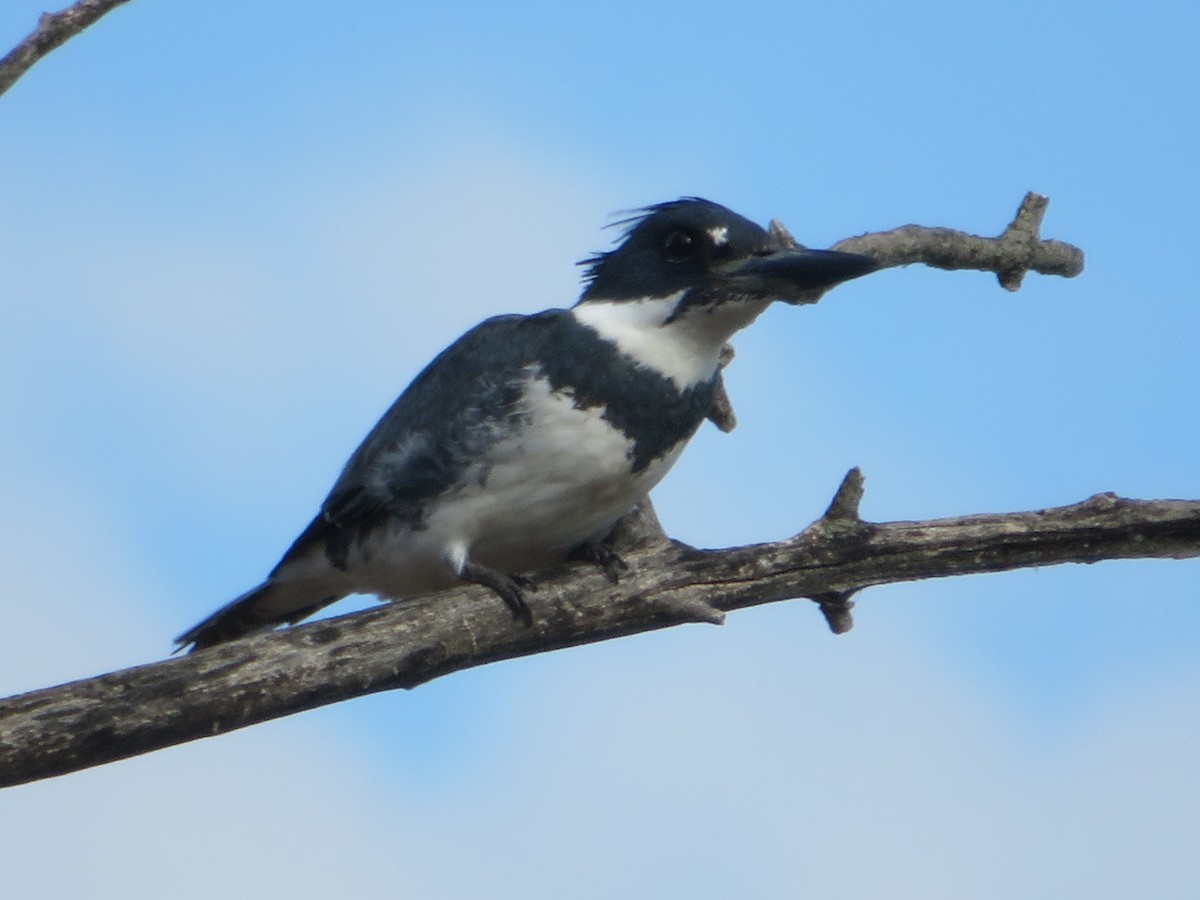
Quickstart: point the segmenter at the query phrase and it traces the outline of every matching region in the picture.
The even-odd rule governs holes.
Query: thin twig
[[[1023,198],[1013,219],[998,237],[985,237],[951,229],[909,225],[886,231],[865,234],[839,241],[832,249],[863,254],[875,258],[884,268],[920,263],[947,270],[979,270],[995,273],[1002,287],[1011,291],[1019,290],[1027,271],[1073,278],[1084,270],[1084,252],[1067,242],[1041,239],[1040,229],[1049,201],[1047,197],[1029,191]],[[721,377],[708,418],[722,431],[729,432],[736,427],[736,416]],[[771,220],[768,230],[782,246],[802,247],[781,221]],[[815,290],[805,299],[805,303],[818,303],[827,291]],[[732,358],[732,347],[722,362],[723,368]]]
[[[1083,272],[1084,254],[1079,248],[1059,240],[1045,240],[1040,237],[1040,227],[1049,201],[1045,196],[1030,192],[1023,199],[1013,220],[999,236],[990,238],[973,235],[951,229],[909,225],[888,231],[861,235],[838,242],[832,249],[861,253],[875,258],[885,266],[899,266],[918,262],[938,268],[951,270],[970,269],[994,272],[1005,289],[1017,291],[1027,271],[1072,278]]]

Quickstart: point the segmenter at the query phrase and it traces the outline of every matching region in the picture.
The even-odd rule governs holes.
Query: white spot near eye
[[[725,226],[715,226],[707,230],[715,246],[721,246],[728,243],[728,228]]]

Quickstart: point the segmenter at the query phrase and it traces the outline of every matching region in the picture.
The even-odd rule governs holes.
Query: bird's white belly
[[[527,420],[520,432],[495,443],[461,488],[430,505],[421,530],[398,527],[369,540],[356,573],[359,589],[397,598],[449,586],[455,581],[453,573],[467,559],[508,574],[534,571],[561,563],[569,551],[589,538],[598,538],[655,486],[675,462],[686,441],[682,441],[636,473],[631,472],[633,441],[604,419],[600,408],[578,409],[570,396],[552,393],[544,381],[534,381],[527,390]]]
[[[438,508],[430,517],[430,528],[445,535],[449,543],[462,542],[473,560],[504,571],[524,571],[559,562],[569,550],[589,538],[599,536],[655,486],[678,458],[684,441],[637,473],[631,472],[633,441],[603,418],[601,408],[578,409],[569,396],[552,393],[545,381],[534,381],[527,390],[528,423],[520,435],[497,444],[480,479]]]

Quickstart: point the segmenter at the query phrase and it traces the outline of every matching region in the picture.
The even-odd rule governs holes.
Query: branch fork
[[[853,467],[844,477],[824,515],[801,533],[797,538],[802,542],[846,541],[865,540],[870,534],[870,525],[861,519],[859,510],[864,491],[864,477],[859,467]],[[830,629],[835,634],[844,634],[853,628],[853,604],[852,597],[861,589],[857,587],[846,590],[834,590],[812,593],[808,597],[816,602]]]

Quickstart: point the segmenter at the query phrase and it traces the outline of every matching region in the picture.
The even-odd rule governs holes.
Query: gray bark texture
[[[523,628],[485,588],[465,587],[424,598],[260,635],[185,656],[0,700],[0,788],[54,776],[378,691],[413,687],[446,674],[491,662],[693,622],[720,624],[728,611],[793,598],[814,598],[835,633],[850,628],[851,595],[873,585],[1064,563],[1130,558],[1200,557],[1200,501],[1135,501],[1104,493],[1076,505],[1038,511],[909,522],[869,523],[857,517],[862,477],[853,469],[824,516],[791,540],[719,550],[698,550],[661,537],[651,511],[638,509],[622,527],[622,552],[632,568],[615,585],[594,567],[581,563],[543,582],[531,598],[534,626]]]

